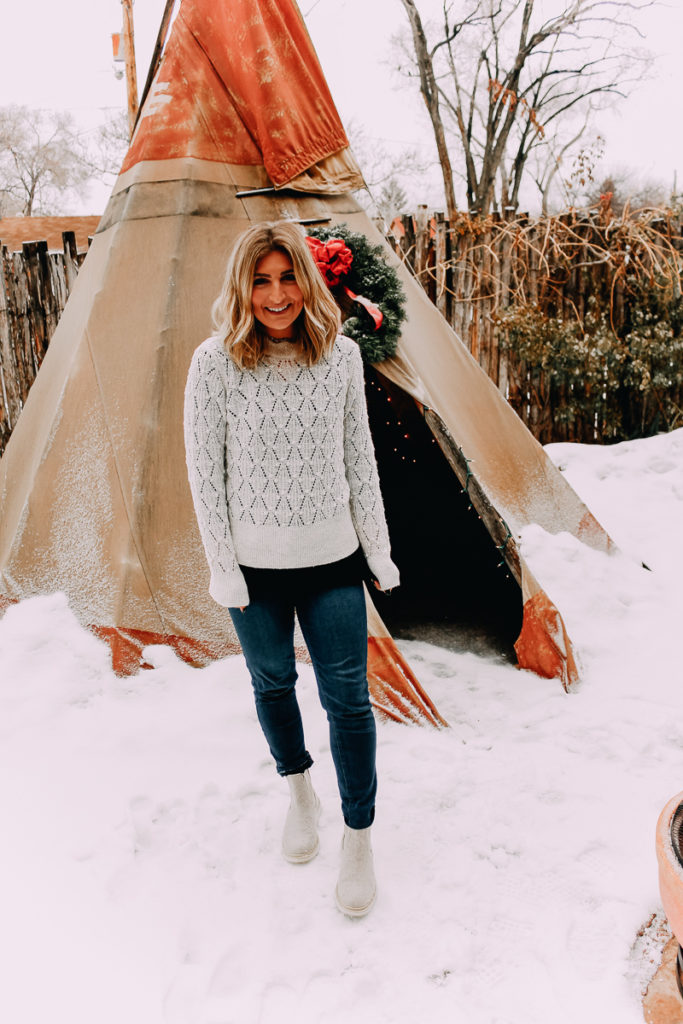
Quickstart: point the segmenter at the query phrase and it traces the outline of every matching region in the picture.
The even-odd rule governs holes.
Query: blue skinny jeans
[[[312,661],[321,703],[328,718],[331,750],[336,772],[344,819],[349,828],[367,828],[373,821],[377,783],[375,762],[376,754],[376,726],[369,698],[367,678],[367,618],[362,584],[353,584],[299,595],[294,599],[277,596],[258,597],[242,610],[234,608],[229,609],[251,676],[258,718],[280,775],[301,773],[314,763],[305,746],[302,720],[295,690],[297,676],[293,641],[295,608]]]

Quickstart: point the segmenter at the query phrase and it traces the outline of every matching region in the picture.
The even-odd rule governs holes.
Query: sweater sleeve
[[[364,385],[362,358],[359,347],[354,343],[349,358],[349,376],[344,419],[344,450],[346,475],[350,490],[350,507],[354,526],[370,570],[376,578],[382,590],[388,590],[400,584],[399,573],[390,556],[390,544],[373,445],[369,427]]]
[[[185,392],[184,425],[186,456],[189,482],[199,529],[211,575],[209,593],[217,603],[225,607],[243,607],[249,603],[247,584],[237,561],[230,529],[226,485],[226,445],[227,415],[226,411],[227,387],[225,371],[211,349],[201,346],[195,352],[189,371]]]

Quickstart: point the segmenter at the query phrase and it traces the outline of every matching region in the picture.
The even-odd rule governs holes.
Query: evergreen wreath
[[[367,363],[377,363],[395,354],[402,324],[405,319],[405,295],[396,271],[387,263],[382,246],[371,244],[363,234],[351,230],[346,223],[316,228],[307,228],[308,235],[322,242],[327,242],[332,239],[342,239],[352,252],[353,262],[338,284],[330,288],[342,312],[343,332],[345,336],[353,338],[359,345],[363,359]],[[377,330],[371,316],[361,304],[348,298],[344,290],[345,286],[355,293],[369,300],[381,311],[383,318],[381,325]]]

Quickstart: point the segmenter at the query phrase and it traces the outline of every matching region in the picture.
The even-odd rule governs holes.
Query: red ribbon
[[[353,260],[353,254],[343,240],[339,238],[333,238],[324,243],[316,238],[307,236],[306,241],[317,266],[329,288],[339,285],[341,277],[346,276],[350,270]],[[363,306],[371,317],[377,330],[381,327],[383,320],[383,315],[380,309],[365,297],[357,295],[344,285],[344,292],[349,298]]]
[[[379,308],[368,299],[352,292],[349,288],[345,286],[344,290],[348,297],[360,304],[366,309],[373,321],[375,326],[375,330],[379,329],[383,322],[383,314]]]

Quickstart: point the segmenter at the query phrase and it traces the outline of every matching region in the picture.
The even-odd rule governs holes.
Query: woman
[[[385,591],[399,584],[398,570],[393,565],[366,409],[361,356],[356,343],[340,335],[340,313],[313,260],[301,229],[291,221],[255,225],[238,238],[229,260],[223,288],[212,310],[216,334],[199,346],[192,360],[186,389],[185,430],[188,472],[197,518],[211,574],[210,593],[218,603],[228,608],[251,675],[258,717],[278,771],[289,782],[290,800],[282,843],[284,858],[298,864],[312,859],[318,851],[319,802],[309,776],[312,759],[305,746],[302,722],[295,692],[296,673],[293,640],[295,608],[314,668],[321,702],[327,714],[344,821],[341,867],[336,893],[338,907],[349,916],[362,916],[373,906],[376,890],[370,839],[376,792],[376,731],[366,683],[367,627],[362,579],[367,564],[377,586]]]

